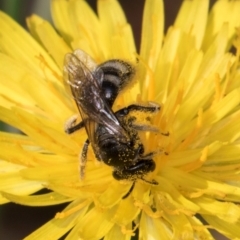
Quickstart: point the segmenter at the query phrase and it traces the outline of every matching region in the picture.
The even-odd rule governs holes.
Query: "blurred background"
[[[30,207],[22,206],[12,203],[11,203],[0,206],[0,239],[7,240],[17,240],[22,239],[36,229],[54,217],[56,213],[62,210],[66,206],[63,204],[52,207]],[[1,10],[7,13],[26,29],[25,18],[33,13],[34,13],[51,22],[50,5],[50,0],[26,0],[22,1],[18,0],[0,0],[0,10]],[[142,18],[144,0],[119,0],[125,12],[127,18],[132,26],[135,37],[135,42],[139,50]],[[183,0],[174,0],[170,1],[164,0],[165,14],[165,31],[173,23],[179,8]],[[17,131],[9,127],[0,122],[0,129],[6,131]],[[225,240],[228,239],[215,232],[213,232],[215,239],[220,240]],[[94,10],[96,10],[96,0],[85,0],[91,5]],[[212,0],[211,5],[216,1]]]

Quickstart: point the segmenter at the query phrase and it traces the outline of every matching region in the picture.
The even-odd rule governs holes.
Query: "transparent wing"
[[[96,130],[96,125],[101,124],[107,128],[111,134],[113,134],[122,139],[128,140],[128,136],[125,131],[120,124],[110,107],[105,100],[103,95],[101,91],[101,83],[103,78],[103,74],[99,69],[96,74],[93,75],[89,69],[79,57],[79,54],[73,53],[68,54],[65,56],[64,69],[64,79],[69,86],[73,97],[74,98],[80,113],[90,140],[93,140],[94,133]]]

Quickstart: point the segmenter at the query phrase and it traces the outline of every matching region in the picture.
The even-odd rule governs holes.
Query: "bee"
[[[145,154],[143,145],[139,137],[138,131],[158,131],[150,125],[142,125],[136,124],[136,118],[129,113],[140,112],[154,113],[160,110],[160,106],[154,103],[150,103],[146,106],[132,104],[113,113],[112,107],[117,96],[130,82],[135,72],[133,67],[127,62],[117,59],[110,60],[98,65],[83,51],[79,49],[66,55],[64,63],[64,80],[70,88],[71,93],[75,101],[82,120],[80,123],[76,124],[76,117],[69,120],[65,128],[66,133],[70,134],[84,127],[88,136],[80,155],[80,176],[83,180],[87,156],[88,147],[91,143],[96,158],[113,168],[113,177],[117,180],[129,180],[133,182],[129,192],[122,198],[126,198],[132,191],[137,180],[140,179],[151,184],[159,184],[154,180],[148,181],[143,177],[150,172],[154,171],[156,165],[152,158],[155,153],[153,152]]]

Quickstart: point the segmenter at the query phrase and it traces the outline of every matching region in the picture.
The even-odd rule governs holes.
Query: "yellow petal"
[[[215,238],[214,239],[211,233],[208,228],[209,227],[208,225],[204,225],[199,218],[195,217],[188,217],[189,220],[192,224],[195,231],[194,235],[196,239],[203,239],[214,240]]]
[[[172,234],[170,229],[169,228],[169,227],[164,221],[162,218],[159,218],[155,219],[148,216],[143,212],[141,216],[140,225],[140,229],[139,236],[140,234],[140,239],[155,239],[168,240],[172,238]]]
[[[223,125],[221,120],[221,122],[220,122],[222,126],[216,131],[211,134],[204,139],[204,143],[208,144],[206,143],[212,142],[216,139],[217,139],[223,142],[227,142],[232,143],[238,139],[240,135],[240,133],[239,128],[240,128],[238,118],[236,118],[226,124]],[[222,155],[223,157],[228,155],[225,151],[225,155]],[[219,161],[221,161],[220,158]],[[226,120],[225,118],[224,120]],[[220,124],[219,125],[220,127]],[[230,152],[229,153],[230,155]]]
[[[199,67],[202,62],[203,55],[202,51],[192,50],[188,55],[177,80],[176,82],[176,80],[172,83],[170,83],[170,88],[171,90],[164,106],[163,113],[161,114],[168,116],[168,122],[171,127],[171,122],[174,121],[174,113],[178,107],[182,102],[183,98],[183,95],[186,94],[194,83],[197,76]]]
[[[24,205],[33,206],[47,206],[59,204],[69,202],[73,200],[75,199],[73,198],[69,198],[54,192],[49,193],[45,194],[29,196],[20,196],[12,194],[5,192],[1,192],[2,196],[8,199],[9,201]]]
[[[124,13],[121,8],[119,4],[116,0],[98,0],[98,12],[103,32],[103,34],[106,34],[107,38],[105,39],[106,43],[104,44],[110,48],[108,52],[110,55],[106,56],[109,58],[116,58],[131,59],[131,60],[135,59],[135,55],[136,51],[131,28],[127,22]]]
[[[64,100],[64,96],[56,89],[54,85],[48,82],[42,81],[40,79],[34,78],[31,76],[24,78],[22,82],[22,87],[28,90],[31,96],[35,101],[39,107],[45,111],[50,117],[51,115],[55,118],[58,118],[62,120],[64,125],[64,121],[66,121],[66,118],[72,115],[72,111],[69,108]],[[43,97],[43,94],[49,97]],[[61,109],[61,111],[58,110]]]
[[[0,91],[0,94],[4,96],[8,100],[10,105],[17,105],[26,109],[27,110],[37,110],[37,106],[41,107],[47,111],[49,110],[54,116],[55,114],[62,118],[65,121],[67,117],[72,115],[70,99],[67,98],[63,86],[56,83],[57,79],[55,78],[55,83],[48,81],[43,80],[41,77],[35,75],[19,61],[10,58],[6,55],[0,53],[0,63],[2,67],[0,68],[0,72],[3,76],[0,81],[3,87]],[[59,105],[63,112],[60,113],[58,108],[55,107]],[[43,97],[43,94],[47,94],[49,97]],[[15,71],[11,71],[13,67]],[[9,82],[4,80],[9,79]],[[8,97],[12,95],[12,98]],[[40,108],[38,111],[41,112]],[[64,112],[66,114],[64,117]]]
[[[172,166],[179,167],[185,165],[200,159],[202,155],[204,148],[198,148],[189,150],[191,149],[189,149],[184,151],[174,151],[169,157],[169,161],[167,164],[167,166]],[[211,144],[207,146],[205,144],[205,149],[206,147],[208,148],[208,152],[207,157],[209,158],[217,152],[223,145],[223,143],[221,142],[216,141]]]
[[[201,118],[201,127],[205,127],[206,128],[212,124],[217,123],[215,122],[219,121],[227,114],[231,111],[239,104],[240,100],[239,93],[240,89],[235,89],[235,90],[231,92],[217,103],[211,108],[205,112],[204,112],[202,117]],[[205,92],[209,97],[210,91],[206,92],[207,91],[201,92],[203,91],[199,90],[197,95],[193,96],[192,97],[191,102],[190,99],[183,104],[182,105],[177,114],[177,119],[181,119],[185,122],[189,122],[189,117],[193,117],[192,113],[193,111],[196,115],[196,109],[200,109],[198,108],[206,101],[207,97],[203,98]],[[187,131],[191,132],[195,126],[197,126],[198,119],[194,119],[188,126],[181,126],[181,129],[175,130],[177,135],[178,141],[182,141],[185,137],[184,138],[186,131]],[[176,125],[177,129],[180,125]],[[194,104],[192,104],[192,101],[194,101]]]
[[[117,181],[112,181],[107,188],[106,191],[101,194],[97,200],[97,204],[101,205],[99,206],[101,207],[108,208],[112,207],[118,203],[122,198],[129,190],[129,184],[125,185],[125,186],[119,182]]]
[[[43,188],[42,183],[34,181],[31,181],[31,182],[24,179],[20,176],[19,172],[14,172],[10,173],[4,173],[0,174],[0,190],[11,194],[22,195],[28,195],[33,193]],[[7,194],[5,197],[3,193],[0,197],[0,202],[3,203],[8,202]]]
[[[35,143],[28,137],[22,135],[10,133],[0,132],[0,145],[2,150],[0,154],[1,158],[19,164],[27,166],[50,166],[55,164],[59,164],[72,162],[76,162],[76,156],[72,156],[67,158],[63,156],[59,155],[42,154],[41,152],[42,148]],[[74,142],[69,139],[71,145],[75,146],[75,150],[77,150]],[[11,151],[14,147],[15,151]]]
[[[169,223],[171,227],[173,232],[173,236],[172,239],[194,239],[194,231],[193,227],[188,219],[186,215],[179,213],[181,214],[175,215],[166,214],[162,217]]]
[[[33,15],[27,19],[28,26],[32,32],[34,32],[37,37],[40,41],[40,42],[46,49],[55,61],[60,69],[64,68],[63,67],[63,57],[64,57],[66,53],[71,52],[71,50],[63,40],[56,32],[50,24],[46,21],[35,15]]]
[[[158,186],[154,187],[154,190],[161,192],[164,192],[169,194],[170,197],[171,195],[172,200],[172,204],[174,201],[175,207],[179,209],[179,211],[185,212],[187,214],[198,212],[199,208],[195,203],[190,200],[186,198],[168,181],[165,178],[159,177],[155,179],[160,183]]]
[[[84,207],[74,212],[74,213],[62,218],[55,218],[46,223],[35,231],[23,239],[26,240],[30,240],[45,239],[46,237],[50,239],[58,239],[72,228],[74,227],[78,219],[81,219],[82,217],[86,212],[88,207],[84,206]],[[67,212],[73,210],[81,203],[81,200],[77,200],[73,202],[62,212]]]
[[[142,33],[140,55],[142,59],[143,57],[144,62],[148,63],[149,67],[153,69],[154,71],[156,63],[156,62],[159,56],[163,35],[164,19],[163,4],[162,0],[147,0],[145,3],[143,19]],[[146,86],[148,85],[146,81]]]
[[[149,78],[149,71],[154,71],[158,60],[161,48],[163,35],[164,21],[163,4],[162,0],[157,0],[151,1],[151,0],[145,2],[142,31],[141,41],[140,54],[140,61],[143,61],[143,65],[140,69],[141,73],[140,83],[141,81],[141,87],[145,88],[154,89],[154,85],[153,78]],[[143,99],[147,97],[147,96],[143,96]],[[144,93],[147,91],[141,91]],[[153,96],[148,96],[149,98]]]
[[[105,60],[109,50],[105,45],[105,37],[102,33],[102,28],[100,24],[99,20],[97,16],[94,12],[89,6],[86,1],[73,0],[68,2],[69,10],[74,27],[76,30],[73,36],[74,40],[70,43],[73,49],[84,49],[84,51],[93,57],[95,61],[99,63]],[[87,24],[84,24],[87,18],[88,22]]]
[[[185,33],[186,32],[194,37],[195,42],[195,46],[198,50],[199,49],[201,45],[205,30],[207,21],[208,11],[209,1],[207,0],[201,0],[187,1],[185,0],[182,5],[175,21],[174,25],[183,29]]]
[[[230,239],[236,239],[236,240],[240,238],[240,230],[239,221],[237,224],[233,224],[226,221],[220,219],[215,216],[205,215],[203,215],[203,217],[208,223],[209,224],[215,229],[219,231],[219,232],[223,234]]]
[[[171,73],[173,69],[174,62],[179,45],[179,44],[181,37],[181,32],[179,29],[175,28],[170,28],[167,35],[163,46],[160,53],[156,67],[156,69],[153,75],[156,87],[152,86],[155,98],[154,100],[160,102],[165,102],[168,93],[170,81]]]
[[[36,143],[43,147],[48,151],[51,151],[56,153],[59,152],[67,154],[73,150],[77,155],[79,149],[76,149],[77,144],[73,142],[69,145],[66,141],[66,136],[70,138],[66,133],[58,131],[54,127],[50,128],[44,125],[41,125],[37,118],[33,115],[29,113],[25,112],[21,109],[16,109],[15,115],[11,114],[14,112],[0,107],[0,111],[4,115],[0,115],[0,119],[9,124],[17,127],[27,134],[29,136],[34,139],[35,139]],[[43,118],[41,119],[50,123],[50,126],[54,124]],[[56,135],[51,135],[54,131]],[[69,147],[72,149],[69,152]],[[58,141],[59,145],[56,144]],[[19,123],[19,118],[21,120]],[[44,128],[41,126],[45,126]]]
[[[73,37],[77,31],[73,22],[74,19],[71,18],[71,15],[69,7],[69,2],[65,0],[51,0],[51,13],[54,23],[54,24],[61,35],[70,46],[73,39]]]
[[[119,225],[127,225],[134,220],[139,213],[140,211],[140,209],[135,206],[134,205],[133,200],[131,196],[130,196],[123,200],[122,200],[118,206],[118,208],[113,218],[113,222],[117,223]]]
[[[107,232],[113,227],[113,223],[108,220],[108,212],[103,212],[99,211],[95,208],[94,208],[88,212],[83,218],[81,221],[82,222],[81,225],[78,230],[79,232],[79,236],[83,239],[88,239],[97,240],[101,238],[106,235]],[[94,232],[93,230],[94,228]]]
[[[199,173],[188,173],[172,168],[161,172],[161,175],[166,178],[175,185],[179,185],[182,186],[192,192],[191,197],[195,197],[200,196],[206,193],[211,195],[220,198],[224,199],[224,197],[229,195],[230,196],[232,195],[238,197],[240,196],[240,190],[239,188],[225,183],[217,182],[201,177],[203,176],[198,176]]]
[[[37,42],[23,29],[15,22],[8,16],[2,12],[0,12],[0,23],[1,27],[0,31],[1,35],[0,39],[1,51],[12,57],[14,59],[18,61],[21,59],[21,63],[36,75],[37,75],[43,78],[48,77],[49,81],[50,79],[56,81],[53,76],[53,72],[56,76],[60,74],[60,72],[53,60],[51,58]],[[44,70],[41,66],[45,65]]]
[[[77,163],[73,162],[74,163],[61,164],[53,166],[52,165],[50,169],[48,166],[44,167],[40,167],[32,168],[31,170],[28,168],[22,170],[21,173],[22,176],[27,179],[43,181],[52,181],[50,180],[60,181],[64,179],[64,178],[69,180],[67,181],[72,181],[75,179],[77,179],[78,175]]]
[[[216,216],[221,219],[230,223],[235,224],[239,221],[240,215],[240,207],[233,203],[228,202],[224,202],[218,201],[208,197],[201,197],[199,198],[193,199],[193,203],[194,202],[201,208],[199,212],[205,215],[207,214],[210,215]]]
[[[104,238],[104,240],[111,240],[115,239],[124,240],[130,240],[131,238],[131,234],[125,233],[124,234],[120,226],[116,225],[114,225]],[[130,229],[132,228],[131,223],[129,227]]]
[[[226,36],[227,36],[228,40],[232,38],[235,33],[235,29],[239,26],[239,20],[240,2],[238,1],[233,1],[223,0],[221,1],[216,1],[210,12],[204,40],[203,44],[203,48],[204,50],[210,45],[213,40],[215,36],[221,28],[223,24],[228,24],[229,30]],[[228,45],[230,46],[230,44],[228,41]]]
[[[234,145],[229,145],[225,146],[223,145],[219,150],[209,157],[209,161],[210,163],[215,165],[218,163],[220,163],[220,165],[229,163],[230,165],[234,162],[238,163],[239,159],[240,145],[238,144],[232,144]]]

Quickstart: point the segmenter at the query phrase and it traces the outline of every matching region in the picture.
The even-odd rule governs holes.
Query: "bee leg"
[[[85,123],[81,122],[72,127],[67,129],[65,129],[65,131],[67,134],[71,134],[76,131],[82,128],[83,126],[84,128],[84,124]]]
[[[150,125],[140,124],[132,124],[132,128],[133,128],[138,131],[143,131],[154,132],[158,133],[159,131],[160,130],[156,127]]]
[[[145,124],[134,124],[132,123],[131,127],[136,130],[139,131],[143,131],[152,132],[159,133],[164,136],[168,137],[169,136],[169,132],[160,132],[159,128],[157,128],[157,127]]]
[[[154,112],[160,110],[160,107],[156,104],[152,106],[128,105],[130,106],[127,107],[119,110],[114,114],[118,117],[124,117],[128,115],[131,111],[142,111],[149,112],[147,111]],[[133,128],[138,131],[145,131],[159,133],[164,136],[169,136],[169,132],[160,132],[158,128],[151,125],[143,124],[138,124],[134,123],[136,119],[136,117],[130,117],[128,120],[128,124]],[[153,108],[154,106],[154,110]]]
[[[129,112],[135,111],[146,112],[156,112],[160,110],[160,106],[157,104],[152,102],[148,102],[148,106],[133,104],[128,106],[127,108]]]
[[[84,178],[85,172],[85,168],[87,157],[87,155],[88,147],[90,143],[89,139],[87,139],[84,144],[80,157],[80,167],[79,165],[80,171],[80,179],[82,180]]]
[[[140,179],[143,180],[143,181],[152,185],[158,185],[159,183],[155,180],[154,179],[150,181],[143,178]]]
[[[153,113],[158,111],[160,110],[160,106],[155,103],[149,102],[149,105],[147,106],[140,105],[134,104],[130,105],[127,107],[121,109],[114,113],[118,116],[121,117],[128,115],[130,112],[135,111],[145,112],[149,112]]]
[[[136,121],[136,117],[132,117],[132,116],[126,121],[128,121],[128,125],[138,131],[145,131],[154,132],[158,133],[159,131],[159,129],[158,128],[151,125],[143,124],[139,124],[133,123]]]
[[[144,159],[148,160],[150,158],[154,157],[156,155],[163,154],[168,155],[168,152],[163,151],[161,150],[157,150],[157,151],[146,153],[148,154],[142,155],[143,154],[140,155],[141,159],[143,159],[144,161]]]
[[[160,153],[158,152],[154,151],[156,152],[150,152],[144,155],[141,155],[141,159],[148,159],[153,157],[155,155]]]
[[[82,128],[83,126],[84,128],[84,124],[85,123],[81,122],[77,124],[76,123],[78,117],[79,116],[75,115],[73,116],[69,119],[67,121],[65,124],[65,128],[64,128],[66,133],[69,134],[70,134]]]
[[[124,199],[125,199],[130,195],[133,190],[135,185],[135,181],[134,181],[128,192],[121,198]]]

